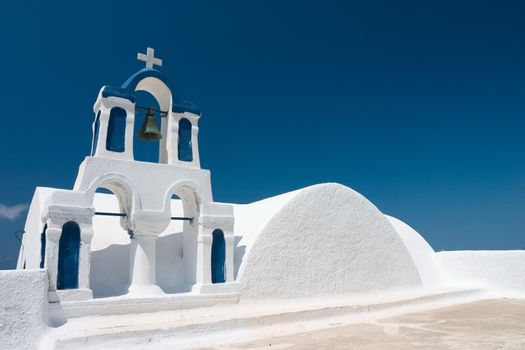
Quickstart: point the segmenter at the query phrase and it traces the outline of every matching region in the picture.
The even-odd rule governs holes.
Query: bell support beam
[[[125,217],[128,215],[125,213],[119,213],[101,212],[95,212],[95,215],[108,216]],[[173,220],[188,221],[193,222],[195,218],[191,217],[171,217],[171,220]]]

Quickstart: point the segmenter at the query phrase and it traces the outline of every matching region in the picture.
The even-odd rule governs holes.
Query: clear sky
[[[12,232],[24,226],[24,205],[30,202],[36,185],[71,189],[80,163],[91,150],[92,106],[102,85],[118,85],[144,65],[136,60],[136,54],[152,46],[164,63],[161,70],[170,77],[185,98],[196,103],[204,111],[200,123],[200,151],[202,166],[211,170],[215,200],[246,203],[321,182],[339,182],[359,191],[386,213],[402,219],[419,231],[436,250],[473,249],[525,249],[525,3],[521,1],[234,1],[230,2],[208,1],[67,1],[5,0],[0,2],[1,129],[0,146],[0,268],[15,267],[19,244]]]

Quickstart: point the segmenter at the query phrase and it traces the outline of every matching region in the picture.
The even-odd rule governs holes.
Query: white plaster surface
[[[246,240],[247,247],[238,275],[242,296],[252,298],[284,298],[305,297],[327,294],[337,294],[421,288],[422,284],[418,271],[412,258],[396,231],[381,212],[363,196],[347,187],[337,184],[323,184],[306,188],[294,193],[292,197],[286,196],[281,198],[287,200],[286,204],[276,212],[266,213],[258,208],[257,215],[270,217],[256,236]]]
[[[36,349],[37,345],[46,329],[47,315],[47,294],[48,282],[46,270],[6,270],[0,271],[0,349],[4,350],[25,349]]]
[[[44,223],[41,216],[47,201],[54,189],[43,187],[37,187],[33,196],[24,227],[25,232],[23,238],[18,261],[17,269],[22,269],[25,261],[27,269],[36,269],[40,267],[40,258],[41,260],[40,249],[41,245],[40,236],[44,227]]]
[[[91,272],[91,286],[95,297],[106,297],[126,294],[129,281],[130,238],[126,231],[120,226],[120,221],[117,217],[105,216],[94,216],[93,221],[94,236],[92,241]],[[156,274],[157,284],[167,293],[174,293],[187,292],[189,289],[184,280],[183,245],[182,233],[183,229],[183,221],[171,221],[165,231],[160,234],[156,242],[157,255]],[[116,197],[111,194],[96,193],[94,197],[94,208],[100,212],[119,212],[119,204]],[[181,199],[172,199],[171,204],[171,216],[183,217],[184,213]],[[105,271],[99,274],[98,271]]]
[[[507,251],[458,251],[438,252],[437,257],[442,267],[447,272],[447,282],[450,284],[482,284],[486,287],[502,296],[511,297],[525,298],[525,250],[511,250]]]
[[[410,254],[417,268],[424,287],[430,289],[442,287],[444,286],[443,276],[435,252],[425,239],[416,231],[412,227],[400,220],[391,216],[385,215],[390,223],[399,235]]]
[[[86,349],[149,349],[229,348],[227,343],[243,341],[280,334],[289,334],[333,327],[337,325],[360,322],[410,312],[433,309],[442,306],[487,298],[483,291],[475,290],[443,290],[438,292],[426,293],[368,293],[363,295],[337,296],[330,298],[317,298],[278,300],[242,301],[235,304],[221,304],[184,310],[166,310],[139,314],[105,315],[75,318],[62,327],[51,329],[43,343],[42,350],[79,348]]]

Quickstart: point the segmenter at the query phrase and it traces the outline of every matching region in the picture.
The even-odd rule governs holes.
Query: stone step
[[[142,349],[146,344],[149,348],[188,348],[199,346],[214,345],[216,341],[226,341],[253,339],[268,334],[272,335],[306,331],[365,321],[373,317],[377,318],[474,301],[491,297],[482,289],[460,289],[413,294],[403,297],[399,295],[384,296],[375,302],[369,298],[348,297],[325,301],[299,301],[249,302],[188,310],[167,311],[115,316],[92,316],[69,320],[64,326],[50,330],[42,344],[43,350],[80,348],[85,349],[101,349],[110,348]]]

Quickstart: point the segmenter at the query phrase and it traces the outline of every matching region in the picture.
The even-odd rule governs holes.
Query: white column
[[[57,280],[58,262],[59,246],[59,242],[62,230],[61,226],[56,225],[48,221],[48,226],[46,232],[46,240],[45,263],[45,267],[48,271],[50,287],[50,290],[56,290]]]
[[[86,289],[90,290],[90,275],[91,253],[91,242],[93,235],[93,231],[91,223],[80,225],[81,235],[80,247],[79,254],[79,265],[78,288],[81,289]]]
[[[232,233],[231,235],[225,236],[225,242],[226,248],[225,246],[226,258],[225,264],[226,274],[226,282],[234,282],[234,237]]]
[[[178,142],[179,122],[182,116],[178,113],[169,113],[169,121],[167,127],[167,134],[170,139],[166,146],[168,154],[167,155],[167,164],[177,164],[180,162],[178,158]]]
[[[204,230],[198,237],[197,244],[198,242],[197,253],[196,276],[196,285],[202,285],[211,284],[211,246],[213,238],[211,232],[208,230]]]
[[[197,124],[198,120],[197,118],[192,118],[192,155],[193,159],[192,163],[194,167],[200,168],[200,158],[199,151],[198,134],[199,128]]]
[[[156,237],[144,236],[135,234],[130,243],[130,286],[128,292],[131,295],[135,295],[139,296],[144,295],[155,295],[164,294],[161,288],[156,283]]]

